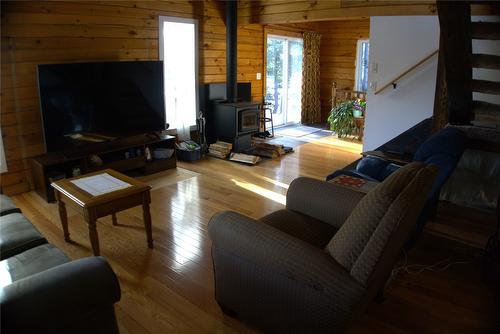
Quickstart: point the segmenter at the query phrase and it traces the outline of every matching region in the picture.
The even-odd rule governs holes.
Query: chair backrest
[[[429,199],[431,202],[437,200],[442,187],[454,170],[458,163],[462,155],[465,148],[465,134],[461,131],[455,128],[444,128],[429,138],[419,147],[414,156],[414,160],[423,162],[429,165],[436,165],[439,169],[435,182],[429,195]]]
[[[336,82],[332,82],[331,101],[331,107],[332,109],[338,104],[345,101],[356,99],[365,99],[366,97],[366,92],[350,90],[340,90],[337,88],[337,84]]]
[[[437,168],[433,166],[426,166],[420,162],[413,162],[396,171],[363,198],[354,209],[351,214],[327,246],[327,250],[334,259],[348,270],[353,278],[367,287],[374,281],[373,276],[376,272],[375,282],[379,282],[381,276],[388,273],[391,267],[387,264],[393,265],[408,234],[415,224],[424,204],[437,172]],[[391,250],[388,254],[387,249]]]
[[[428,138],[425,142],[421,144],[415,153],[414,158],[415,161],[424,161],[433,155],[440,154],[446,154],[456,159],[460,158],[463,152],[465,145],[465,134],[458,129],[449,127],[450,128],[444,128]]]

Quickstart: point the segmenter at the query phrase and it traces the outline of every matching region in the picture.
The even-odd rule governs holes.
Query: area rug
[[[295,149],[297,147],[303,144],[307,144],[307,141],[303,141],[295,138],[293,137],[289,137],[275,136],[275,137],[268,140],[266,140],[266,143],[291,147]]]
[[[289,126],[277,129],[275,131],[276,134],[279,135],[291,137],[300,137],[304,136],[321,131],[321,130],[322,129],[313,127],[298,125],[300,126],[294,125],[293,126]]]
[[[276,133],[275,137],[264,140],[266,143],[275,144],[286,146],[290,147],[295,148],[303,144],[304,144],[316,141],[323,137],[329,136],[333,135],[331,131],[327,130],[318,129],[318,131],[310,134],[299,137],[286,136],[281,134]]]

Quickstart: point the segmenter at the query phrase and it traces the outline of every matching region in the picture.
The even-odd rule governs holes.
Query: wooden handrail
[[[385,85],[374,93],[376,95],[383,91],[387,88],[392,85],[394,89],[395,87],[396,89],[397,83],[400,79],[431,58],[439,52],[439,48],[433,52],[405,71],[392,80],[390,81]]]

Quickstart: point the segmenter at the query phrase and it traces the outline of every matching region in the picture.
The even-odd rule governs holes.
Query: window
[[[164,17],[160,16],[159,20],[160,38],[159,49],[160,59],[164,61],[164,78],[165,100],[166,120],[172,129],[176,129],[180,139],[189,139],[189,133],[190,127],[196,124],[198,104],[198,21],[194,19],[189,19],[173,17]]]
[[[358,91],[362,91],[364,92],[368,91],[368,83],[369,61],[369,40],[358,40],[357,45],[356,73],[354,90]]]

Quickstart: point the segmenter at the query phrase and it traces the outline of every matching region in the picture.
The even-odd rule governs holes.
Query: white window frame
[[[171,16],[159,16],[158,21],[159,19],[159,60],[164,60],[164,23],[166,22],[183,23],[194,24],[195,30],[195,57],[195,90],[196,94],[195,111],[195,119],[198,119],[199,115],[199,110],[200,106],[199,99],[199,23],[198,19],[186,18]],[[196,128],[196,123],[191,126],[192,130]],[[167,111],[165,109],[165,117]]]
[[[360,63],[362,56],[362,49],[361,47],[362,43],[370,43],[369,39],[359,39],[357,42],[356,56],[355,71],[355,84],[353,89],[356,91],[359,91],[360,76],[361,74],[360,69],[361,71]]]

